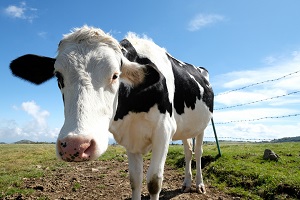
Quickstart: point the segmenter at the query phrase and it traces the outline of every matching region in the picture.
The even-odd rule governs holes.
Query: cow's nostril
[[[87,147],[84,151],[82,157],[85,159],[90,159],[93,154],[95,151],[96,146],[96,142],[92,139],[89,143],[88,147],[87,145],[86,147]]]

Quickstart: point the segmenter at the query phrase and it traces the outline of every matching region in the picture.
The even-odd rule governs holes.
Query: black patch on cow
[[[40,84],[50,79],[54,76],[54,67],[55,59],[53,58],[45,57],[36,55],[28,54],[27,54],[16,59],[11,62],[10,67],[11,70],[14,75],[31,82],[35,84]]]
[[[56,72],[54,73],[57,79],[58,86],[61,91],[63,89],[65,85],[64,84],[64,80],[63,76],[60,72]],[[64,105],[65,105],[65,101],[63,91],[62,93],[62,97]]]
[[[158,175],[156,174],[154,174],[151,179],[147,184],[148,189],[149,193],[153,195],[159,193],[162,185],[162,178],[158,177]]]
[[[127,50],[123,52],[125,57],[132,62],[136,62],[140,64],[146,65],[145,76],[144,81],[140,84],[134,87],[121,83],[119,88],[118,105],[115,117],[114,118],[115,122],[116,120],[121,119],[130,112],[140,113],[141,112],[148,112],[156,103],[161,114],[168,112],[172,117],[172,104],[169,100],[165,77],[158,71],[156,70],[156,66],[147,58],[139,56],[134,48],[128,40],[123,40],[120,44]]]
[[[123,48],[124,47],[122,50],[123,55],[130,61],[134,62],[135,61],[137,57],[137,53],[135,49],[130,42],[126,39],[125,39],[121,41],[120,44]]]
[[[184,108],[185,106],[192,109],[195,109],[196,99],[200,100],[202,98],[203,102],[209,107],[210,112],[213,112],[213,100],[214,96],[213,91],[209,83],[203,75],[194,66],[187,63],[182,63],[171,57],[167,55],[172,65],[175,81],[174,105],[176,112],[180,115],[184,113]],[[203,95],[201,96],[198,85],[195,80],[201,85],[204,89]],[[192,79],[190,75],[192,75],[195,79]]]
[[[126,49],[125,51],[123,48],[122,52],[125,57],[130,61],[132,62],[136,62],[140,64],[146,65],[147,64],[152,64],[154,65],[148,58],[139,56],[136,50],[132,45],[127,39],[125,39],[120,42],[120,45]]]
[[[64,88],[64,79],[61,73],[59,72],[55,72],[55,75],[57,79],[58,85],[58,86],[60,90]]]

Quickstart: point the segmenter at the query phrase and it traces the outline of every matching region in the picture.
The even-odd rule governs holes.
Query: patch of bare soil
[[[41,167],[41,170],[45,170],[45,174],[42,178],[24,179],[24,183],[23,188],[30,188],[35,191],[29,195],[16,195],[3,198],[6,199],[51,199],[63,200],[78,199],[82,200],[86,199],[90,200],[95,199],[105,199],[109,200],[116,199],[131,199],[131,191],[129,179],[128,166],[127,162],[114,161],[98,161],[78,163],[68,163],[68,167],[57,168],[53,170],[47,168]],[[206,199],[215,200],[232,199],[234,198],[207,185],[206,184],[207,194],[197,194],[194,187],[190,193],[181,193],[181,187],[184,177],[177,170],[165,165],[164,181],[162,190],[160,194],[160,199],[170,199],[174,200],[185,199]],[[142,193],[142,199],[150,199],[147,190],[144,176],[144,182]],[[146,174],[146,170],[148,166],[147,162],[144,167],[144,174]]]

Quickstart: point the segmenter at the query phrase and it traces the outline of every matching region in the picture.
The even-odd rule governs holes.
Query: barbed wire
[[[238,120],[234,120],[226,122],[217,122],[213,124],[227,124],[234,123],[245,122],[249,122],[258,121],[266,119],[277,119],[284,118],[293,117],[300,116],[300,113],[296,113],[298,114],[293,114],[278,116],[270,116],[264,117],[253,119]]]
[[[290,114],[278,116],[268,116],[252,119],[242,119],[229,121],[221,122],[214,122],[214,125],[223,125],[235,123],[248,122],[253,122],[270,119],[277,119],[295,117],[300,116],[300,113],[296,113],[294,114]],[[245,89],[251,87],[280,80],[296,74],[300,74],[300,70],[298,70],[280,77],[259,82],[248,85],[221,93],[214,95],[217,96],[224,95],[233,92]],[[216,110],[221,110],[238,107],[249,105],[257,103],[276,99],[293,95],[300,93],[300,89],[296,91],[290,92],[286,94],[280,95],[275,96],[263,99],[253,101],[245,103],[238,104],[230,106],[222,107],[214,109]],[[249,141],[259,141],[257,142],[264,141],[270,141],[275,139],[257,138],[247,138],[227,137],[218,137],[219,139],[224,140],[228,140]],[[215,137],[205,137],[206,139],[211,138],[211,139],[215,139]]]
[[[300,93],[300,91],[293,91],[295,92],[291,92],[287,94],[281,95],[276,96],[264,99],[254,101],[246,103],[239,104],[231,106],[224,107],[213,109],[216,110],[222,110],[232,108],[243,106],[252,104],[261,102],[269,100],[271,100],[279,98],[288,96],[293,95],[299,93]]]
[[[262,138],[258,139],[260,138],[244,138],[228,137],[218,137],[218,139],[228,140],[229,139],[233,140],[246,141],[266,141],[275,140],[274,138],[272,139],[268,139]],[[204,139],[215,139],[215,137],[204,137]]]
[[[264,81],[255,83],[245,86],[243,86],[243,87],[231,90],[221,93],[215,95],[215,96],[219,96],[227,94],[232,92],[241,90],[251,87],[266,83],[271,82],[277,81],[285,78],[292,75],[296,74],[300,72],[300,70],[293,72],[278,78],[272,79],[271,79]]]

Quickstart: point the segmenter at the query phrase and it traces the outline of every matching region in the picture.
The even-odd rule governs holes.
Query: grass
[[[218,158],[205,167],[203,174],[205,182],[218,188],[229,194],[240,197],[243,199],[300,199],[300,143],[221,143],[222,157]],[[22,185],[24,178],[37,178],[44,175],[45,168],[54,169],[68,167],[67,163],[58,161],[55,157],[55,145],[51,144],[29,144],[23,145],[17,144],[9,145],[0,145],[1,160],[0,165],[0,199],[8,195],[19,194],[29,194],[33,192],[32,189],[24,189]],[[166,164],[178,168],[179,173],[183,173],[184,160],[183,145],[174,145],[170,146]],[[107,151],[99,160],[106,160],[127,161],[126,151],[123,147],[117,145],[109,147]],[[263,160],[263,153],[266,148],[271,149],[280,156],[279,162]],[[211,156],[216,158],[218,152],[215,144],[206,144],[204,147],[204,152],[203,156]],[[120,177],[126,177],[125,172],[120,171]],[[74,184],[74,191],[82,186]],[[143,157],[148,160],[151,154],[148,154]],[[99,176],[105,176],[100,174]]]
[[[0,145],[1,162],[0,163],[0,197],[7,195],[11,195],[16,193],[25,194],[31,193],[33,191],[30,189],[20,189],[24,178],[35,178],[43,176],[43,170],[40,168],[56,161],[55,157],[52,155],[55,150],[54,145],[40,144],[42,145],[30,145],[28,144],[24,145],[18,144],[20,145]]]
[[[289,198],[293,199],[300,198],[300,143],[274,143],[255,144],[251,143],[239,144],[229,144],[220,145],[223,153],[222,157],[218,158],[215,162],[211,163],[204,171],[204,176],[207,182],[225,191],[230,194],[236,195],[246,199],[284,199]],[[263,159],[264,150],[268,148],[272,150],[280,156],[280,158],[278,162]],[[204,155],[216,155],[217,150],[215,146],[210,145],[205,147]]]
[[[119,145],[113,145],[109,146],[107,151],[102,155],[100,155],[102,156],[98,159],[103,161],[108,160],[112,160],[112,159],[116,160],[120,162],[125,162],[123,161],[127,160],[127,157],[126,153],[125,148]]]
[[[72,188],[72,191],[76,192],[76,191],[80,189],[81,185],[80,183],[76,182],[75,182]]]

